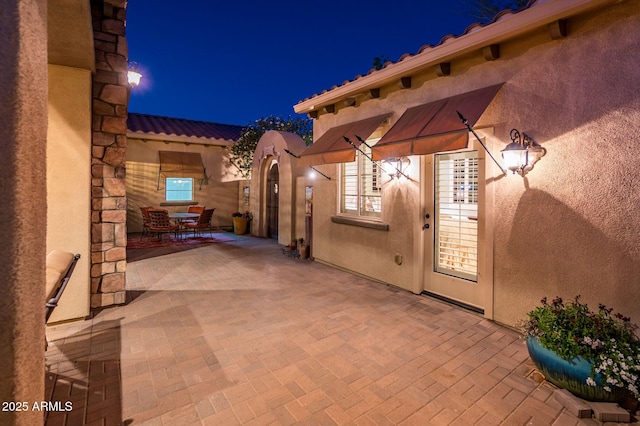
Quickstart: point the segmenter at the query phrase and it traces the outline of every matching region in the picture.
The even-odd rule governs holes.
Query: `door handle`
[[[425,229],[429,229],[430,227],[431,226],[427,223],[425,223],[422,228]],[[427,213],[424,215],[425,219],[430,219],[430,215],[431,214]]]

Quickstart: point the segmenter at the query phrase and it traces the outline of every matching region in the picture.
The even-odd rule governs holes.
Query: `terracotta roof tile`
[[[219,139],[236,141],[240,137],[243,126],[200,121],[160,116],[136,113],[129,113],[127,122],[128,130],[132,132],[138,132],[158,134],[205,138]]]
[[[533,6],[538,0],[530,0],[524,7],[518,10],[505,9],[497,14],[495,16],[489,23],[485,24],[477,22],[469,25],[462,34],[458,35],[449,34],[442,37],[438,45],[432,45],[426,44],[419,48],[417,53],[414,54],[408,53],[403,54],[396,62],[390,61],[385,62],[381,69],[396,65],[398,63],[409,58],[419,55],[424,52],[439,46],[463,36],[475,30],[492,24],[502,19],[506,16],[518,13]],[[324,89],[320,94],[315,94],[298,102],[304,102],[317,96],[321,95],[352,82],[364,76],[360,74],[350,80],[346,80],[340,85],[333,86],[331,89]],[[381,70],[373,68],[368,71],[365,75],[366,76],[370,75]]]

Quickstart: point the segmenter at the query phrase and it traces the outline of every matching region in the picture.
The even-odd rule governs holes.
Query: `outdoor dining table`
[[[191,220],[196,220],[196,222],[199,217],[201,215],[197,213],[175,212],[173,213],[169,213],[169,218],[175,221],[178,225],[181,231],[183,228],[184,222]]]

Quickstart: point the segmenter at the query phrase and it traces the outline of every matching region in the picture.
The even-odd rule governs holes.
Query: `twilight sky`
[[[374,0],[329,0],[314,2],[288,0],[258,1],[237,0],[233,1],[189,0],[182,2],[163,0],[145,1],[128,1],[127,32],[130,60],[138,62],[143,78],[140,85],[132,90],[129,111],[134,112],[230,124],[244,125],[265,116],[295,116],[293,106],[302,100],[369,71],[375,56],[383,56],[396,62],[403,53],[415,54],[425,44],[437,44],[447,34],[462,34],[466,27],[476,21],[455,8],[460,9],[461,0],[445,1],[432,0],[393,2]]]

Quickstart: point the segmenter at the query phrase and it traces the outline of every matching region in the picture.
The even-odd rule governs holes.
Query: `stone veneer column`
[[[92,130],[92,195],[91,264],[91,308],[125,303],[126,242],[126,194],[125,161],[128,101],[130,88],[127,79],[127,66],[128,50],[125,36],[126,0],[91,0],[95,50],[96,72],[93,79]]]

